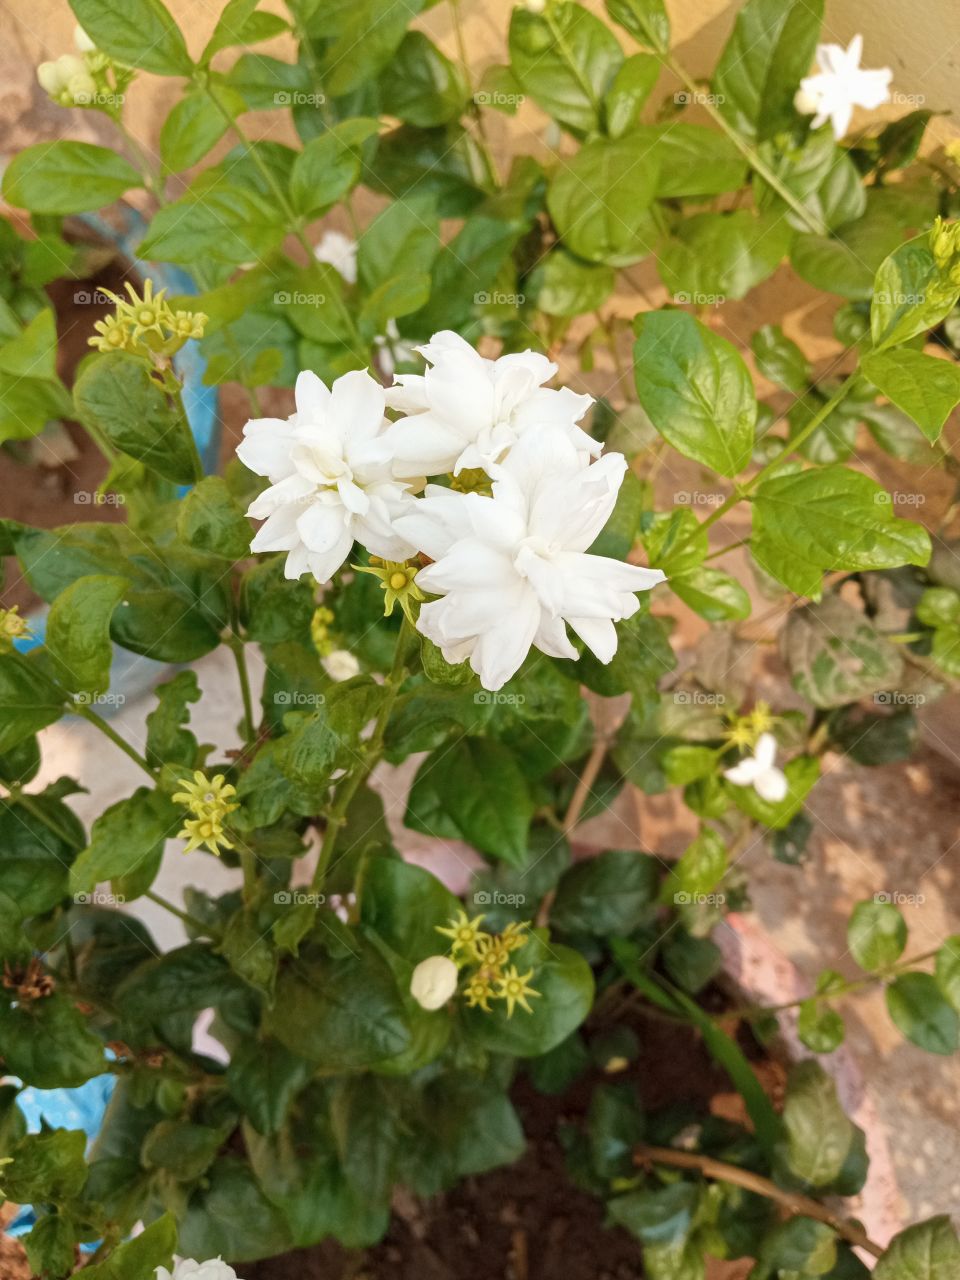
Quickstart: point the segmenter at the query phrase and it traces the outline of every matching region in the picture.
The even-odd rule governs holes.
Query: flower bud
[[[57,61],[45,61],[38,65],[36,72],[38,82],[45,92],[51,97],[58,96],[63,86],[63,79]]]
[[[77,49],[82,53],[93,52],[97,49],[94,42],[85,31],[81,25],[77,24],[74,29],[74,42]]]
[[[542,14],[547,7],[547,0],[524,0],[524,7],[530,12],[534,14]]]
[[[818,96],[805,89],[799,88],[796,93],[793,100],[793,104],[798,113],[802,115],[813,115],[819,110],[820,102]]]
[[[414,999],[425,1009],[431,1011],[437,1010],[451,998],[457,989],[458,979],[458,967],[449,957],[442,955],[434,955],[420,962],[415,968],[411,977],[410,992]]]
[[[337,682],[348,680],[360,673],[360,665],[356,657],[347,650],[339,649],[331,652],[321,659],[321,664],[328,677]]]

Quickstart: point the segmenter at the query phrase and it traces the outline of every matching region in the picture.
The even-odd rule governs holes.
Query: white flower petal
[[[335,380],[330,393],[329,416],[346,442],[353,438],[367,440],[378,432],[384,420],[385,399],[383,388],[366,370],[353,370]]]
[[[606,664],[611,661],[617,649],[618,639],[614,624],[609,618],[595,617],[588,618],[568,617],[567,621],[601,663]]]
[[[306,423],[321,424],[325,421],[331,398],[331,393],[321,379],[313,371],[305,370],[298,374],[295,386],[295,398],[298,423]]]
[[[769,803],[775,804],[780,802],[786,797],[789,787],[787,777],[779,768],[771,767],[757,776],[754,783],[755,790],[760,797]]]

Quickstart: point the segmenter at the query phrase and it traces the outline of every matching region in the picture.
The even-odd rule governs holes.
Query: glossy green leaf
[[[86,702],[92,695],[104,692],[109,685],[112,654],[110,635],[111,619],[129,584],[125,578],[108,575],[89,575],[79,578],[58,596],[51,607],[47,622],[46,645],[52,656],[56,676],[62,685]]]
[[[123,64],[162,75],[189,76],[193,66],[182,35],[173,18],[160,0],[70,0],[70,5],[80,25],[97,47]]]
[[[141,176],[122,156],[107,148],[84,142],[59,140],[34,145],[18,152],[4,171],[2,185],[3,195],[10,204],[40,214],[70,214],[99,209],[112,204],[132,188],[142,186]]]
[[[913,419],[931,442],[938,440],[946,419],[960,401],[960,367],[947,360],[938,359],[911,348],[896,348],[865,356],[862,362],[863,373],[884,395]]]

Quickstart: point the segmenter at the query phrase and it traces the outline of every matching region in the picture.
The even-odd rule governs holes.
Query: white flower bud
[[[536,14],[540,14],[544,12],[547,6],[547,0],[524,0],[524,7],[530,12]]]
[[[183,1259],[176,1263],[172,1272],[161,1266],[156,1269],[155,1280],[239,1280],[233,1268],[219,1258],[206,1261],[197,1261],[193,1259]]]
[[[458,970],[456,965],[448,956],[436,955],[423,960],[415,968],[411,977],[410,992],[414,999],[425,1009],[430,1011],[437,1010],[451,998],[457,989],[458,979]]]
[[[81,25],[77,24],[74,29],[74,40],[76,48],[82,53],[95,51],[96,47],[94,42],[84,30]]]
[[[58,61],[45,61],[38,65],[36,73],[38,82],[45,92],[52,97],[58,96],[64,86],[64,81]]]
[[[356,657],[347,650],[335,650],[321,659],[322,665],[327,675],[333,680],[339,682],[352,678],[360,673],[360,665]]]
[[[796,93],[793,100],[794,106],[798,113],[805,115],[813,115],[818,111],[820,103],[818,95],[802,88],[799,88]]]

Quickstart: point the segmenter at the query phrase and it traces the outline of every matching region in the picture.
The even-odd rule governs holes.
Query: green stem
[[[470,113],[477,127],[477,145],[484,163],[488,179],[495,191],[499,186],[499,178],[486,133],[482,110],[475,97],[473,82],[462,23],[461,5],[459,0],[450,0],[459,59],[470,102]]]
[[[696,101],[700,101],[715,123],[730,140],[747,162],[748,166],[764,180],[803,222],[809,231],[820,236],[828,236],[829,228],[809,211],[772,170],[749,143],[745,141],[713,103],[702,95],[698,84],[671,54],[660,54],[664,66],[677,76]]]
[[[44,825],[54,835],[69,847],[77,847],[76,837],[67,832],[36,803],[36,797],[27,794],[12,786],[9,790],[9,800],[11,804],[20,806]]]
[[[255,736],[254,717],[250,681],[245,656],[244,640],[234,630],[226,641],[233,655],[237,670],[241,692],[243,708],[243,734],[246,742],[251,742]]]
[[[151,889],[146,891],[144,897],[170,913],[202,934],[215,938],[219,938],[219,931],[212,926],[201,921]]]
[[[205,473],[203,464],[183,401],[182,386],[171,369],[167,380],[170,387],[170,392],[179,413],[189,445],[189,449],[194,470],[195,483],[204,478]]]
[[[243,847],[240,852],[240,858],[243,877],[243,896],[245,904],[250,905],[256,901],[259,883],[256,856],[253,850],[247,847]]]
[[[89,707],[83,704],[72,704],[69,709],[95,726],[148,775],[152,782],[156,781],[154,773],[146,759],[131,746],[98,714]]]
[[[364,746],[362,759],[340,782],[334,803],[328,818],[320,853],[310,886],[310,892],[319,893],[322,889],[349,806],[358,788],[370,776],[382,753],[384,736],[388,721],[401,686],[407,674],[406,653],[413,636],[413,629],[405,616],[398,636],[391,670],[384,683],[385,696],[380,708],[372,735]]]

